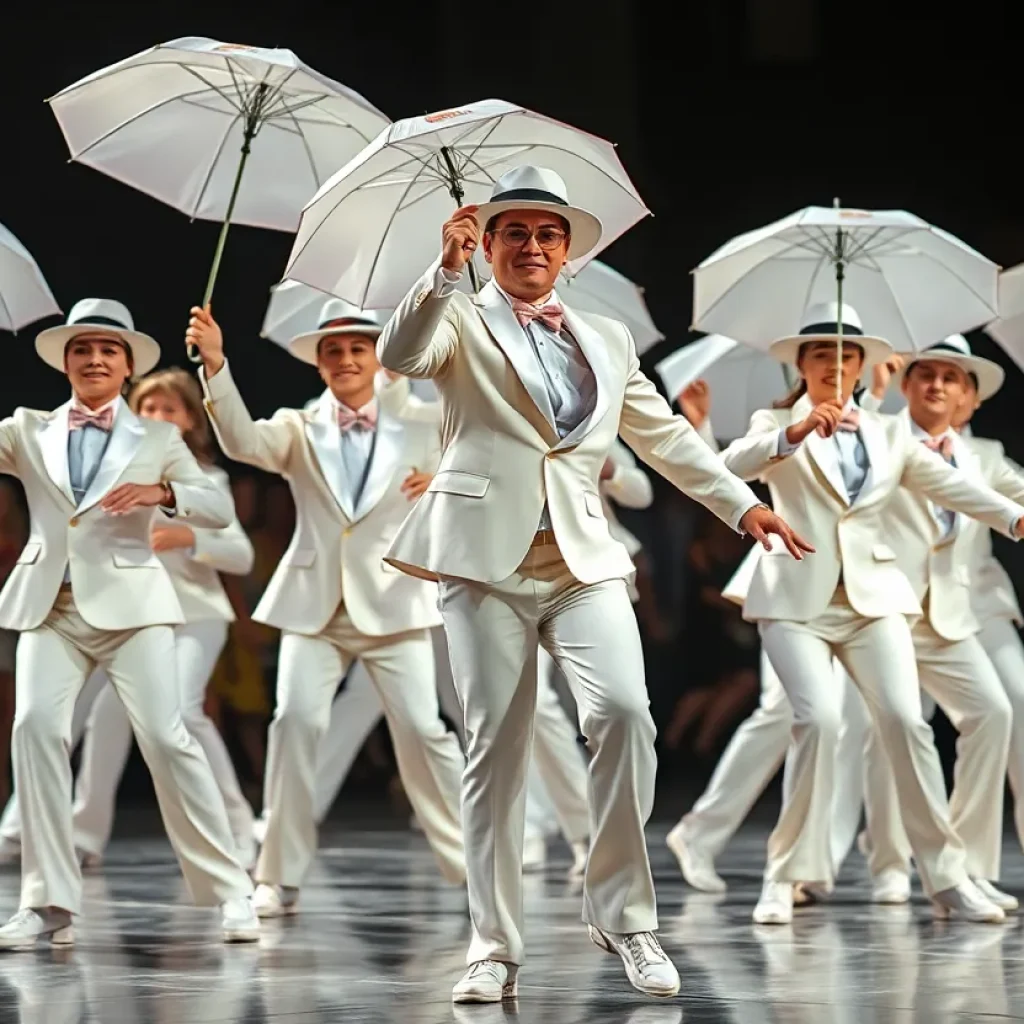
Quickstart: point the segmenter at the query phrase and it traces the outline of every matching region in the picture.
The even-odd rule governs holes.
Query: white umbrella
[[[261,330],[261,336],[286,347],[291,338],[317,329],[320,312],[325,302],[332,297],[318,290],[296,281],[286,280],[273,286]],[[352,305],[353,317],[358,310]]]
[[[638,354],[642,354],[664,338],[654,322],[644,299],[643,289],[607,264],[594,260],[588,264],[574,277],[568,280],[563,296],[571,308],[607,316],[625,324],[633,336]]]
[[[390,122],[388,118],[357,93],[309,68],[290,50],[243,46],[201,37],[187,37],[164,43],[96,72],[60,92],[49,101],[75,161],[81,162],[164,202],[194,218],[224,222],[202,305],[210,301],[230,222],[290,232],[296,230],[302,206],[337,168],[345,164]]]
[[[746,434],[751,414],[756,410],[769,407],[791,389],[793,383],[787,376],[787,367],[763,353],[722,335],[709,335],[677,350],[660,361],[655,367],[670,399],[675,400],[684,389],[699,378],[708,384],[711,396],[711,420],[715,438],[731,440]]]
[[[723,334],[764,350],[776,338],[794,334],[804,310],[812,304],[835,300],[849,303],[857,310],[867,332],[887,338],[897,350],[914,351],[987,322],[996,314],[998,266],[955,237],[905,211],[874,211],[840,208],[837,202],[833,208],[808,207],[770,225],[735,238],[702,262],[694,272],[694,328]]]
[[[649,212],[626,174],[612,144],[514,104],[492,99],[471,103],[457,109],[396,121],[321,188],[305,208],[285,275],[366,308],[394,308],[439,253],[441,226],[458,204],[487,202],[496,179],[517,165],[532,164],[552,169],[566,182],[570,197],[600,218],[604,231],[599,248],[570,264],[570,273],[577,273],[585,263]]]
[[[1020,264],[1001,273],[999,277],[999,288],[998,317],[986,325],[985,330],[1011,357],[1020,368],[1024,370],[1024,264]]]
[[[0,329],[17,333],[19,329],[42,318],[60,313],[60,309],[36,262],[18,238],[4,226],[0,224]]]

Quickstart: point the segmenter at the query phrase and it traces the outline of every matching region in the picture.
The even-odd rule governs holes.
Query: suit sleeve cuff
[[[435,276],[433,294],[435,298],[444,298],[452,294],[456,291],[458,284],[461,280],[463,274],[450,271],[443,267],[439,266]]]
[[[776,453],[777,457],[785,457],[791,455],[799,449],[801,442],[794,444],[789,441],[786,435],[786,428],[780,428],[776,448]]]

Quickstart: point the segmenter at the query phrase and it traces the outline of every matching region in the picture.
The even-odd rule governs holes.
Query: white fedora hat
[[[572,260],[580,258],[593,250],[599,244],[603,231],[602,222],[593,214],[569,203],[565,182],[557,173],[550,169],[524,164],[507,172],[494,184],[490,201],[480,206],[476,214],[481,230],[485,229],[490,219],[504,212],[514,210],[540,210],[557,214],[569,223],[571,237],[566,259]]]
[[[840,324],[843,341],[859,345],[864,351],[866,365],[883,362],[891,356],[893,350],[889,342],[881,338],[864,334],[857,311],[844,303],[841,308],[835,301],[811,305],[805,310],[799,334],[778,339],[769,347],[769,354],[781,362],[795,365],[802,345],[811,342],[838,342]]]
[[[36,338],[36,351],[45,363],[65,373],[64,352],[69,341],[82,334],[104,334],[116,336],[129,346],[133,360],[133,376],[138,377],[147,373],[157,365],[161,356],[160,346],[153,338],[134,329],[134,321],[127,307],[115,299],[85,298],[76,303],[70,311],[65,324],[42,331]]]
[[[977,381],[978,399],[984,401],[997,392],[1004,382],[1005,374],[1001,366],[991,360],[973,355],[968,341],[962,334],[954,334],[927,348],[916,352],[903,354],[906,361],[902,370],[893,376],[893,382],[899,387],[907,370],[916,362],[927,360],[949,362],[974,375]]]
[[[329,335],[359,334],[369,338],[378,338],[391,315],[389,310],[362,310],[341,299],[330,299],[324,303],[319,317],[317,330],[295,336],[288,342],[288,348],[293,356],[311,365],[317,365],[317,351],[320,340]]]

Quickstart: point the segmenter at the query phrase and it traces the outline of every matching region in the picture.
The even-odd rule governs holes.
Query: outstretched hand
[[[805,553],[815,553],[815,548],[792,530],[787,523],[765,505],[757,505],[748,510],[741,519],[739,524],[741,529],[769,551],[773,550],[770,535],[778,535],[794,559],[802,560]]]

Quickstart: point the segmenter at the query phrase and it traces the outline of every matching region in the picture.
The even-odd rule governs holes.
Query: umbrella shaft
[[[837,300],[838,308],[837,314],[836,379],[836,398],[841,404],[842,400],[843,352],[843,296],[844,264],[842,260],[842,236],[840,231],[837,236],[840,258],[836,265]]]

